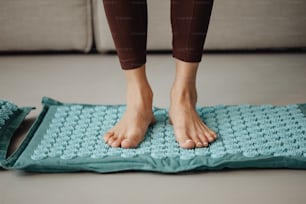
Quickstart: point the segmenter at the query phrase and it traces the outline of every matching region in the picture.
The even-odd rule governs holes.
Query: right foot
[[[104,135],[104,139],[106,143],[112,147],[132,148],[136,148],[139,144],[144,138],[149,125],[155,122],[155,119],[152,110],[152,106],[153,94],[144,74],[144,70],[138,69],[126,71],[126,75],[128,80],[127,93],[127,107],[125,112],[120,121]]]
[[[127,107],[126,111],[120,121],[104,135],[104,139],[106,143],[112,147],[132,148],[136,148],[139,144],[144,139],[147,129],[149,125],[155,122],[155,119],[152,112],[142,109],[144,108],[131,107]]]

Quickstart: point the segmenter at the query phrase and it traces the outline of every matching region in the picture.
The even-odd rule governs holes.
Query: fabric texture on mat
[[[103,134],[113,126],[118,121],[125,110],[125,105],[97,105],[66,103],[62,103],[49,98],[43,98],[42,102],[44,106],[43,110],[19,150],[10,158],[6,162],[6,169],[23,169],[27,171],[46,172],[60,172],[91,171],[103,173],[130,170],[152,171],[170,173],[193,170],[217,170],[227,168],[283,168],[306,169],[306,104],[292,104],[284,106],[262,105],[219,105],[208,107],[198,107],[197,111],[204,122],[217,133],[218,139],[207,148],[182,149],[175,140],[173,129],[168,120],[168,110],[159,108],[153,110],[157,120],[156,124],[148,128],[145,139],[138,147],[133,149],[113,148],[107,145],[102,138]]]

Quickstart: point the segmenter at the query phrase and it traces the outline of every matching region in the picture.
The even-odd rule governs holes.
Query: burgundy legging
[[[147,26],[147,0],[103,0],[105,11],[116,49],[122,69],[130,69],[137,68],[146,63]],[[173,57],[186,62],[200,62],[202,57],[204,43],[205,41],[213,4],[213,0],[171,0],[171,16],[172,34]],[[156,37],[159,37],[159,33],[155,32]]]

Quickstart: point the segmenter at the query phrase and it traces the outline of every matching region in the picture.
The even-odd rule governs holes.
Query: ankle
[[[170,97],[171,103],[171,107],[174,106],[178,106],[182,105],[186,107],[190,107],[194,108],[196,106],[197,98],[197,92],[195,87],[181,87],[173,86],[171,92]]]
[[[126,96],[127,100],[127,104],[129,107],[133,107],[137,109],[141,108],[142,109],[152,109],[153,97],[153,93],[149,83],[146,75],[145,64],[140,67],[135,69],[129,70],[125,70],[124,72],[126,77],[127,87],[127,94]]]
[[[138,109],[147,110],[152,109],[153,103],[153,94],[152,89],[148,86],[138,87],[128,86],[127,91],[127,104],[129,107],[133,107]]]

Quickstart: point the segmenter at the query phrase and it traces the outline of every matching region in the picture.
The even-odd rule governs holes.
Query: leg
[[[204,43],[212,6],[212,1],[188,0],[172,0],[172,14],[173,44],[173,55],[176,59],[176,77],[171,92],[171,103],[169,113],[170,118],[173,125],[176,138],[182,148],[206,147],[209,143],[214,141],[217,137],[215,133],[206,126],[198,115],[196,111],[197,94],[196,87],[196,76],[199,63],[201,60]],[[183,31],[187,29],[187,33]]]
[[[208,29],[210,18],[213,4],[213,0],[171,0],[171,21],[173,37],[172,41],[173,51],[173,57],[181,60],[187,62],[200,62],[202,57],[204,43],[206,38],[206,34]]]
[[[104,139],[110,146],[115,147],[132,148],[137,147],[139,143],[143,140],[148,126],[155,121],[152,111],[152,106],[153,94],[147,79],[145,70],[146,54],[147,13],[145,0],[103,0],[108,21],[119,58],[123,70],[127,81],[127,106],[126,111],[120,121],[104,135]]]
[[[122,69],[131,69],[138,68],[143,65],[146,61],[146,53],[147,31],[147,5],[146,0],[103,0],[106,15],[111,32]]]

